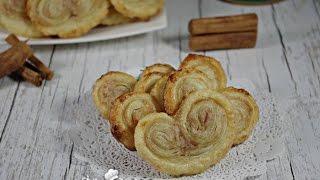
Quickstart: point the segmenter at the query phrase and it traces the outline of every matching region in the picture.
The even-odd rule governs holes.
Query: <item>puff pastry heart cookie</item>
[[[134,137],[134,133],[136,125],[139,121],[141,119],[148,114],[155,112],[159,112],[160,109],[157,103],[152,96],[146,93],[138,93],[133,92],[127,93],[122,95],[115,100],[114,105],[110,112],[110,116],[109,121],[111,125],[111,131],[114,137],[126,147],[130,150],[135,150]]]
[[[42,37],[43,35],[42,33],[33,26],[30,20],[25,12],[25,8],[26,0],[0,0],[0,24],[7,30],[12,33],[23,36],[30,37]]]
[[[56,35],[63,38],[77,37],[82,35],[86,33],[91,29],[97,25],[104,19],[108,12],[109,2],[105,0],[39,0],[28,0],[27,3],[26,10],[32,22],[41,32],[47,36]]]
[[[154,73],[158,73],[156,72],[163,74],[169,74],[174,71],[176,70],[170,65],[168,64],[164,64],[156,63],[158,64],[154,64],[145,68],[141,74],[140,77],[143,77],[149,74]]]
[[[150,93],[150,92],[156,83],[165,75],[169,74],[175,70],[174,68],[167,64],[154,64],[154,65],[146,67],[146,69],[142,72],[138,81],[134,89],[135,92],[145,92]]]
[[[227,81],[227,79],[223,69],[219,61],[211,57],[200,55],[192,54],[190,54],[181,62],[180,69],[185,69],[185,68],[198,70],[204,73],[211,82],[213,85],[212,89],[218,89],[226,87]]]
[[[199,90],[206,89],[213,89],[215,84],[202,72],[196,69],[183,69],[175,72],[169,76],[164,92],[164,106],[167,113],[171,115],[174,114],[179,107],[180,104],[185,97],[192,92]]]
[[[164,0],[110,0],[113,5],[116,9],[118,11],[124,15],[125,16],[132,18],[138,18],[144,20],[146,20],[155,15],[160,11],[161,11],[164,5]]]
[[[125,93],[130,92],[132,91],[134,86],[136,82],[136,79],[132,76],[128,74],[121,72],[111,71],[100,77],[95,83],[92,93],[94,102],[96,106],[100,111],[100,112],[104,118],[108,119],[109,118],[109,114],[113,101],[118,97]]]
[[[104,25],[110,25],[108,26],[121,24],[128,23],[134,21],[134,19],[124,16],[115,10],[114,7],[111,7],[110,6],[109,11],[106,17],[102,20],[101,24]]]
[[[252,96],[246,90],[242,89],[238,89],[231,87],[229,87],[220,91],[228,98],[231,103],[232,108],[234,112],[235,117],[232,122],[233,130],[234,128],[236,137],[235,135],[234,145],[240,144],[241,143],[245,141],[251,134],[259,118],[259,110],[258,106]]]
[[[140,157],[150,163],[158,170],[175,176],[184,175],[190,175],[200,173],[204,171],[221,160],[227,154],[233,143],[233,136],[231,123],[233,119],[233,112],[230,103],[226,97],[220,93],[212,90],[202,90],[191,93],[183,102],[174,119],[164,113],[157,113],[149,114],[139,121],[135,131],[135,143],[137,151]]]

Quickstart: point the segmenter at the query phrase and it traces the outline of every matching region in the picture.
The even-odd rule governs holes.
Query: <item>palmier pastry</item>
[[[214,89],[226,88],[227,81],[225,73],[219,61],[211,57],[199,55],[191,54],[189,54],[182,62],[180,66],[180,69],[190,68],[192,69],[196,69],[202,72],[207,75],[207,76],[214,85],[213,88]]]
[[[149,74],[153,73],[158,72],[162,74],[168,74],[176,70],[171,66],[168,64],[164,64],[156,63],[158,64],[154,64],[145,68],[141,74],[140,77],[143,77],[147,75],[148,74]]]
[[[232,124],[234,128],[236,136],[235,135],[234,146],[243,142],[249,137],[253,130],[259,118],[259,109],[254,99],[253,98],[246,90],[242,89],[238,89],[231,87],[229,87],[220,91],[228,98],[231,103],[232,108],[234,112],[235,117]]]
[[[136,125],[138,121],[148,114],[159,111],[159,107],[157,103],[154,98],[150,95],[146,93],[142,93],[130,92],[132,93],[127,93],[119,97],[115,100],[114,105],[110,112],[110,116],[109,121],[111,125],[111,131],[114,137],[126,147],[130,150],[135,150],[134,139],[134,133]]]
[[[130,92],[132,91],[134,86],[136,82],[136,79],[132,76],[128,74],[121,72],[115,72],[111,71],[104,75],[95,82],[92,93],[95,104],[100,111],[103,117],[107,119],[109,118],[109,113],[112,103],[116,98],[125,93]]]
[[[200,90],[190,94],[183,102],[174,119],[164,113],[157,113],[149,114],[139,121],[135,131],[135,143],[138,154],[141,158],[148,162],[159,171],[175,176],[184,175],[190,175],[200,173],[204,171],[221,160],[228,152],[232,146],[233,138],[231,123],[233,116],[231,105],[227,98],[222,94],[212,90]]]
[[[139,80],[135,86],[134,91],[137,92],[145,92],[150,93],[151,90],[157,82],[159,80],[165,75],[170,73],[174,71],[175,69],[169,65],[167,64],[154,64],[154,65],[147,67],[146,68],[141,74]]]
[[[177,71],[170,75],[165,88],[164,93],[164,104],[166,112],[171,115],[175,113],[175,112],[178,108],[182,100],[191,92],[203,89],[213,89],[215,84],[202,72],[196,69],[184,69]]]
[[[154,86],[158,80],[162,78],[163,74],[158,72],[154,72],[156,73],[151,73],[141,77],[140,78],[136,84],[134,88],[134,92],[143,92],[150,93],[151,90]]]
[[[134,19],[127,17],[121,14],[114,9],[114,7],[110,7],[112,8],[109,8],[109,11],[106,17],[102,20],[101,24],[104,25],[110,25],[108,26],[122,24],[128,23],[133,21]]]
[[[111,0],[111,2],[116,9],[118,11],[124,15],[131,18],[138,18],[144,20],[146,20],[153,16],[154,16],[160,11],[161,11],[164,5],[164,0]]]
[[[56,35],[63,38],[77,37],[82,35],[86,33],[91,29],[97,25],[101,23],[102,19],[107,15],[109,4],[109,2],[105,0],[39,0],[28,0],[26,10],[33,24],[44,34],[48,36],[52,35]]]
[[[3,27],[4,28],[10,32],[15,34],[27,37],[41,37],[43,34],[35,28],[32,24],[30,20],[25,12],[25,8],[26,0],[0,0],[0,23]]]

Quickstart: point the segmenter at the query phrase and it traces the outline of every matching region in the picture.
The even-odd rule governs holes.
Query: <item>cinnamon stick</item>
[[[32,62],[39,70],[43,78],[48,79],[46,80],[51,80],[53,77],[54,73],[35,56],[32,51],[32,55],[29,58],[30,62]],[[20,40],[13,34],[11,34],[5,39],[10,45],[14,45],[20,42]]]
[[[252,13],[248,14],[238,15],[207,18],[194,19],[189,22],[189,31],[191,35],[201,35],[205,34],[222,33],[238,32],[253,31],[257,31],[258,22],[258,18],[256,14]]]
[[[19,42],[4,52],[0,54],[0,78],[1,78],[12,73],[13,72],[19,69],[23,66],[26,61],[27,58],[31,56],[32,52],[31,48],[25,43],[23,42]]]
[[[206,50],[226,49],[245,48],[251,48],[255,46],[257,33],[256,31],[251,31],[253,32],[244,32],[232,33],[218,34],[214,34],[198,36],[190,36],[189,43],[189,48],[195,51]]]
[[[17,75],[18,74],[25,80],[33,84],[38,87],[42,85],[43,79],[40,74],[26,67],[23,67],[16,71]]]

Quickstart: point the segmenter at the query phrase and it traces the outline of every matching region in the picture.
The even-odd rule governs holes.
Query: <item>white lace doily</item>
[[[115,169],[119,171],[119,178],[155,179],[162,178],[172,178],[171,176],[158,172],[147,163],[138,157],[136,152],[129,151],[114,139],[110,131],[107,121],[101,118],[95,107],[91,97],[91,93],[87,93],[78,100],[71,109],[73,109],[68,116],[75,122],[70,128],[68,132],[72,141],[74,142],[74,155],[80,160],[90,164],[91,170],[97,177],[103,178],[103,175],[110,169]],[[276,107],[276,103],[273,97],[268,93],[261,93],[253,92],[254,96],[260,108],[260,119],[252,137],[244,143],[233,148],[226,157],[220,163],[209,169],[204,173],[195,176],[183,177],[183,179],[190,179],[194,178],[199,179],[242,179],[246,177],[261,175],[266,172],[266,158],[259,158],[269,152],[270,143],[270,139],[278,139],[282,137],[284,130],[283,121],[280,117]]]

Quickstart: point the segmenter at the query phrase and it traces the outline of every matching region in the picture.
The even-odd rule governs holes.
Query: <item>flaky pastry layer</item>
[[[135,150],[134,137],[134,133],[136,125],[143,117],[151,113],[161,111],[155,99],[150,95],[146,93],[142,93],[130,92],[132,93],[127,93],[119,97],[115,100],[112,108],[110,112],[110,116],[109,121],[111,125],[111,131],[114,137],[126,147],[130,150]]]
[[[134,86],[136,83],[136,79],[132,76],[128,74],[121,72],[113,71],[111,71],[103,75],[95,82],[92,93],[93,99],[96,106],[97,107],[104,118],[107,119],[109,118],[109,113],[112,106],[113,101],[118,97],[125,93],[130,92],[132,91]]]

